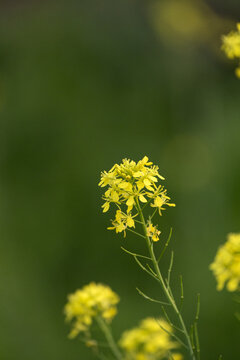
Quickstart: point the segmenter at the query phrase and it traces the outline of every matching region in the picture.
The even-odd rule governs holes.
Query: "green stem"
[[[149,253],[155,270],[160,283],[162,287],[164,293],[166,297],[172,306],[178,318],[188,345],[188,349],[192,360],[196,360],[189,335],[187,331],[186,326],[183,319],[181,314],[176,304],[174,299],[171,294],[163,279],[157,260],[154,253],[152,245],[147,232],[147,228],[144,216],[138,200],[138,198],[136,198],[136,204],[141,220],[145,237],[147,244]]]
[[[104,321],[102,317],[98,316],[96,318],[98,324],[100,328],[104,334],[111,350],[116,359],[121,360],[122,360],[122,356],[115,341],[109,328],[105,321]]]

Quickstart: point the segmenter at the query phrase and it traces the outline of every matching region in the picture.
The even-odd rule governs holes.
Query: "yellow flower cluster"
[[[117,312],[116,304],[120,301],[118,295],[111,290],[110,287],[101,284],[91,283],[78,290],[72,294],[68,296],[68,302],[65,307],[64,311],[66,316],[66,321],[74,321],[72,330],[69,336],[72,338],[76,337],[80,332],[84,332],[88,330],[92,323],[94,317],[99,316],[106,320],[110,322]]]
[[[117,210],[116,213],[114,221],[112,223],[113,226],[112,227],[108,227],[109,230],[116,230],[116,234],[117,233],[124,231],[128,227],[135,227],[134,219],[133,218],[131,214],[126,214],[121,211],[122,210]]]
[[[227,242],[222,246],[219,249],[216,255],[214,262],[210,266],[210,268],[213,272],[216,278],[217,282],[217,289],[222,290],[226,282],[226,286],[229,291],[235,291],[239,289],[240,277],[240,233],[236,234],[234,233],[230,233],[227,238]]]
[[[164,210],[164,205],[175,206],[175,204],[169,203],[170,198],[166,195],[166,191],[162,185],[157,185],[158,180],[165,180],[158,172],[158,167],[149,162],[148,158],[146,155],[144,158],[136,163],[135,161],[127,159],[123,159],[121,164],[115,164],[108,172],[104,171],[101,175],[101,179],[99,186],[104,187],[109,186],[103,197],[105,202],[102,206],[104,212],[108,211],[111,203],[115,204],[118,209],[113,222],[113,226],[108,229],[115,229],[117,233],[120,232],[125,231],[127,227],[135,227],[135,223],[134,219],[138,214],[133,215],[132,212],[133,208],[137,208],[137,203],[145,203],[149,202],[150,205],[158,209],[160,216],[161,214],[161,210]]]
[[[223,52],[224,51],[228,58],[232,59],[236,58],[240,59],[240,23],[238,23],[237,26],[237,31],[231,31],[228,35],[224,35],[222,38],[223,43],[222,48]],[[240,79],[240,65],[236,68],[235,72],[238,78],[239,77]]]
[[[172,330],[171,326],[165,321],[161,319],[147,318],[142,320],[139,326],[130,330],[124,332],[119,342],[120,347],[122,348],[126,356],[126,359],[145,360],[152,360],[169,359],[169,352],[177,347],[177,343],[173,342],[169,334]],[[175,358],[173,354],[172,356],[175,360],[179,360],[183,358],[179,354],[175,354]]]
[[[149,237],[155,242],[159,240],[159,236],[161,232],[158,230],[156,226],[153,226],[153,225],[149,220],[147,228],[147,233],[148,237]]]

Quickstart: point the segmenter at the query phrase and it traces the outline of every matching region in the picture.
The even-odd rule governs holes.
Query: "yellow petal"
[[[128,187],[129,183],[124,181],[125,182],[123,182],[118,185],[120,187],[118,188],[125,189]]]
[[[105,192],[105,196],[108,197],[109,197],[110,193],[111,193],[111,189],[109,189]]]
[[[139,199],[141,202],[146,203],[147,201],[147,199],[141,194],[140,193]]]
[[[154,204],[155,206],[160,208],[164,203],[164,199],[163,199],[158,196],[157,196],[154,201]]]
[[[118,202],[119,198],[119,196],[117,192],[115,191],[113,191],[111,195],[111,197],[114,202]]]
[[[156,177],[154,176],[149,176],[149,179],[154,182],[157,182],[158,181]]]
[[[110,204],[109,202],[105,202],[102,206],[103,210],[103,212],[107,212],[109,210]]]
[[[127,226],[130,227],[134,227],[135,225],[134,221],[131,216],[128,216],[127,219]]]
[[[151,185],[151,181],[150,183],[149,178],[148,180],[147,178],[143,180],[143,182],[146,187]]]
[[[133,209],[133,205],[129,206],[128,205],[127,212],[128,213]]]
[[[144,183],[142,181],[138,181],[137,184],[138,190],[140,190],[144,188]]]
[[[143,172],[139,171],[133,173],[133,177],[139,177],[143,176]]]
[[[121,222],[122,218],[124,217],[121,211],[122,210],[117,210],[115,216],[115,218],[117,222]]]
[[[116,228],[116,232],[118,232],[116,233],[121,232],[125,230],[125,225],[124,227],[123,223],[119,224]]]
[[[126,204],[128,207],[135,205],[134,204],[134,197],[132,196],[130,196],[127,201]]]

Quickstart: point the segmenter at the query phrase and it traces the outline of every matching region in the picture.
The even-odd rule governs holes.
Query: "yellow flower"
[[[149,237],[155,242],[159,240],[159,236],[161,232],[157,229],[157,227],[152,225],[151,221],[149,221],[147,227],[147,233],[148,237]]]
[[[158,166],[153,165],[149,160],[147,156],[136,163],[135,161],[127,159],[123,159],[121,164],[116,164],[107,172],[105,171],[101,173],[101,179],[98,186],[104,187],[108,187],[103,196],[104,202],[102,206],[104,212],[108,211],[112,203],[116,205],[118,209],[113,222],[113,226],[108,229],[114,229],[118,232],[125,231],[127,227],[134,227],[134,223],[133,218],[138,215],[138,207],[138,203],[149,203],[154,207],[158,207],[160,215],[164,205],[175,206],[174,204],[169,203],[170,198],[166,195],[166,191],[161,184],[157,186],[158,181],[165,179],[158,173]],[[132,214],[133,209],[137,211],[135,215]]]
[[[108,227],[109,230],[116,230],[116,234],[117,233],[124,231],[124,237],[125,235],[125,231],[127,227],[135,227],[135,223],[133,217],[129,214],[124,214],[121,210],[117,210],[116,212],[115,219],[112,223],[113,226],[112,227]]]
[[[238,31],[231,31],[228,35],[224,35],[222,38],[223,43],[222,48],[222,49],[229,58],[231,59],[240,57],[240,32],[239,25],[238,23],[237,30]]]
[[[224,35],[222,38],[222,42],[223,42],[222,46],[222,50],[224,51],[228,58],[232,59],[237,58],[239,58],[240,60],[240,23],[238,23],[237,26],[237,31],[231,31],[228,35]],[[240,69],[238,66],[235,72],[237,76],[240,77]]]
[[[164,359],[168,357],[169,351],[171,351],[177,347],[177,343],[173,342],[169,334],[169,333],[173,331],[170,325],[165,321],[161,319],[147,318],[142,320],[139,326],[130,330],[124,332],[121,337],[119,344],[125,353],[127,358],[143,360],[149,360],[153,358],[157,360]]]
[[[111,290],[110,287],[100,284],[90,283],[74,293],[68,296],[68,302],[65,306],[64,311],[67,321],[73,321],[73,326],[69,336],[72,338],[76,337],[80,332],[84,332],[88,330],[91,325],[93,320],[95,316],[100,316],[105,320],[110,322],[117,312],[116,304],[120,301],[118,295]]]
[[[240,78],[240,66],[235,69],[235,73],[238,78]]]
[[[210,266],[210,268],[213,272],[216,278],[217,282],[217,289],[222,290],[226,282],[227,291],[235,291],[239,289],[240,277],[240,233],[236,234],[234,233],[230,233],[227,238],[227,242],[218,249],[214,262]]]
[[[173,354],[172,355],[172,359],[175,360],[183,360],[183,356],[181,354],[177,353]]]
[[[164,190],[158,195],[154,198],[154,200],[153,204],[150,205],[153,207],[154,207],[158,208],[159,214],[162,215],[161,211],[164,210],[166,209],[162,207],[165,205],[167,205],[171,207],[175,207],[176,205],[173,203],[171,203],[167,202],[171,199],[167,196],[166,195],[166,190]]]

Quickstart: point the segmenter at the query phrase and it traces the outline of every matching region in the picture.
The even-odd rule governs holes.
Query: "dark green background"
[[[179,293],[178,275],[183,274],[185,289],[184,315],[190,324],[194,315],[197,291],[201,293],[200,336],[203,360],[214,360],[221,352],[225,360],[240,358],[239,338],[240,324],[233,316],[236,309],[232,294],[225,292],[217,293],[215,280],[208,268],[220,244],[224,242],[227,232],[240,232],[240,80],[235,79],[233,62],[228,62],[220,52],[220,32],[217,38],[214,51],[203,44],[192,43],[174,47],[159,38],[149,19],[149,1],[105,1],[33,2],[29,1],[2,3],[0,30],[0,167],[0,217],[1,221],[0,280],[0,360],[61,360],[94,359],[78,340],[70,341],[67,337],[69,327],[64,323],[63,310],[67,295],[90,281],[99,281],[110,285],[121,297],[119,313],[112,325],[117,338],[124,329],[134,326],[142,317],[159,314],[158,305],[147,302],[136,293],[135,286],[157,298],[158,287],[139,270],[131,258],[120,250],[121,244],[130,249],[140,248],[143,252],[144,243],[130,235],[125,239],[106,229],[113,213],[101,214],[101,190],[98,186],[100,172],[126,157],[138,160],[146,155],[160,167],[160,173],[166,177],[165,185],[177,207],[165,212],[159,223],[163,239],[167,237],[170,226],[174,228],[171,246],[175,253],[173,280],[176,297]],[[212,3],[212,10],[235,21],[239,20],[240,6],[235,1]],[[162,265],[163,272],[167,270],[168,251]]]

